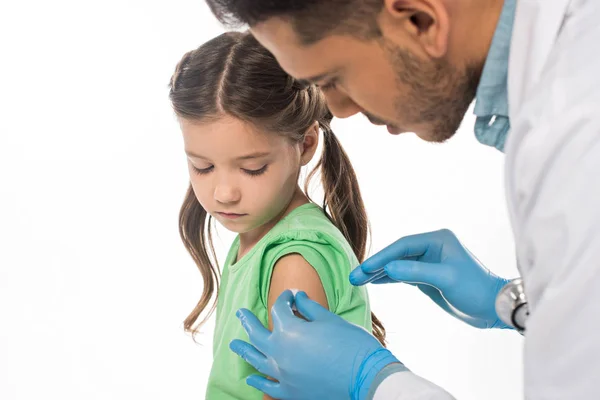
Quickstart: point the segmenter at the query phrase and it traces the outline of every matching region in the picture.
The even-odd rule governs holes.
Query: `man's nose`
[[[347,118],[356,114],[362,111],[361,109],[351,98],[341,91],[337,89],[333,89],[324,93],[329,108],[331,112],[335,117],[340,118]]]

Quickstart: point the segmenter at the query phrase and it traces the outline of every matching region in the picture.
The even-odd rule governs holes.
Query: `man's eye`
[[[334,89],[336,86],[336,82],[337,81],[333,80],[321,85],[319,85],[320,89],[324,91]]]

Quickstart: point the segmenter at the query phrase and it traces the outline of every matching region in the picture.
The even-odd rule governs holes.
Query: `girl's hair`
[[[330,127],[332,116],[320,91],[315,85],[301,84],[283,71],[274,57],[248,33],[228,32],[215,38],[196,49],[185,54],[178,64],[170,82],[170,99],[178,118],[200,121],[212,120],[228,115],[266,130],[284,135],[297,142],[302,141],[307,130],[317,121],[323,133],[324,141],[322,157],[305,184],[306,192],[312,177],[320,166],[324,195],[323,210],[348,241],[360,263],[364,259],[369,229],[366,213],[354,170],[345,152]],[[194,309],[184,322],[184,329],[194,335],[215,309],[216,300],[212,303],[206,316],[198,323],[199,317],[208,306],[214,292],[218,293],[220,272],[213,245],[211,225],[211,218],[199,203],[190,184],[179,215],[179,228],[181,239],[200,270],[204,283],[203,294]],[[385,328],[372,313],[373,335],[385,346]]]

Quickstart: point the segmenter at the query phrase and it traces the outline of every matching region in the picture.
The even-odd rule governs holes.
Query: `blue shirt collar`
[[[508,92],[507,88],[508,78],[508,64],[513,25],[516,6],[516,0],[505,0],[486,60],[476,95],[476,101],[474,111],[476,116],[475,131],[476,138],[483,144],[492,146],[503,152],[506,137],[510,129],[510,125],[508,117]]]

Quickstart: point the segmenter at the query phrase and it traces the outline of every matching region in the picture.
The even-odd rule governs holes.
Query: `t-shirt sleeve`
[[[329,310],[336,312],[338,305],[338,300],[336,282],[339,278],[335,264],[338,255],[336,251],[331,245],[300,240],[294,240],[289,242],[276,245],[268,249],[264,254],[261,267],[261,277],[259,285],[261,300],[266,309],[268,306],[268,298],[272,274],[277,261],[286,255],[295,254],[301,255],[316,271],[326,294]]]

